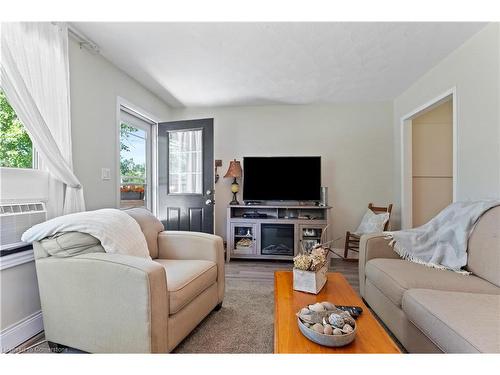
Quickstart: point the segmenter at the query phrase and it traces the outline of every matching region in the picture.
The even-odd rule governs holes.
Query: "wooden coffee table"
[[[293,273],[289,271],[276,271],[274,276],[275,286],[274,339],[274,353],[400,353],[399,348],[387,333],[346,280],[341,273],[327,273],[328,280],[321,292],[317,295],[300,292],[293,290]],[[355,340],[347,346],[336,348],[322,346],[309,340],[299,331],[296,314],[301,308],[309,304],[325,301],[340,305],[353,305],[363,307],[363,312],[357,320],[357,332]]]

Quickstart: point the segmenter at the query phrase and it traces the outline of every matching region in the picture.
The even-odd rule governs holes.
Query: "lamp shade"
[[[230,161],[230,164],[227,172],[224,176],[224,178],[240,178],[242,175],[242,170],[240,162],[235,159],[232,161]]]

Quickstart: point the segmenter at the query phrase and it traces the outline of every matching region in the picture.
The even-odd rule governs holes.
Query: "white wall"
[[[74,171],[83,185],[87,209],[90,210],[107,207],[116,207],[118,198],[117,179],[117,166],[118,154],[117,145],[117,98],[121,97],[160,120],[168,119],[169,113],[168,105],[140,84],[100,55],[95,55],[84,49],[80,49],[79,45],[71,39],[69,51],[70,67],[71,101],[73,156]],[[105,181],[101,180],[101,168],[110,168],[112,179]]]
[[[453,87],[456,87],[457,101],[458,136],[458,159],[457,200],[464,200],[500,197],[500,98],[499,94],[500,80],[500,27],[498,22],[487,26],[442,61],[418,80],[409,88],[394,100],[394,198],[397,204],[395,219],[399,220],[401,197],[401,168],[400,121],[402,117]]]
[[[329,203],[332,207],[333,238],[344,236],[347,229],[352,230],[356,228],[369,202],[374,202],[382,205],[392,201],[392,104],[388,102],[379,103],[331,105],[290,105],[172,109],[172,120],[214,117],[214,159],[223,159],[223,167],[218,171],[222,177],[227,170],[229,161],[235,158],[241,160],[243,156],[318,155],[322,157],[322,184],[329,187]],[[225,236],[226,207],[231,198],[230,181],[221,177],[216,187],[215,230],[217,234]],[[342,241],[337,241],[334,246],[342,247]]]

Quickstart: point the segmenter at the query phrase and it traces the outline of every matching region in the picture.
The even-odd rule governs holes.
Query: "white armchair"
[[[164,232],[162,223],[144,208],[125,211],[137,220],[146,238],[152,260],[130,256],[97,252],[62,258],[47,256],[40,242],[34,242],[36,264],[46,338],[53,347],[66,346],[94,353],[154,353],[171,352],[212,310],[221,308],[224,295],[224,256],[222,239],[214,235],[190,232]]]

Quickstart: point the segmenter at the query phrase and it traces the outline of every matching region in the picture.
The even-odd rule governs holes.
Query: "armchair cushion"
[[[124,210],[125,212],[137,221],[145,237],[151,258],[154,259],[158,257],[158,234],[164,230],[164,226],[150,211],[145,208],[133,208]]]
[[[99,240],[90,234],[79,232],[59,232],[54,235],[36,242],[37,246],[34,245],[35,255],[36,258],[43,258],[51,256],[60,258],[76,256],[89,253],[104,253],[105,251]]]
[[[205,233],[181,231],[165,231],[158,234],[159,259],[180,260],[204,260],[216,263],[217,267],[217,273],[218,295],[219,303],[223,302],[225,287],[224,258],[224,252],[223,241],[220,236]]]
[[[185,306],[217,281],[217,266],[215,262],[203,260],[176,260],[156,259],[155,262],[159,263],[165,268],[169,295],[169,314],[175,314]]]

